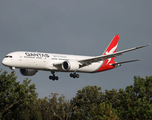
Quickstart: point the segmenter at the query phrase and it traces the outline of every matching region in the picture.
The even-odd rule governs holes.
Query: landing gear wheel
[[[55,81],[53,80],[58,80],[59,79],[58,76],[49,76],[49,79]]]
[[[55,76],[55,79],[58,80],[59,79],[58,76]]]
[[[77,78],[79,78],[79,74],[74,73],[70,73],[70,77]]]
[[[55,81],[53,80],[58,80],[59,79],[58,76],[49,76],[49,79]]]
[[[56,73],[52,71],[51,74],[52,72],[53,76],[49,76],[49,79],[54,81],[59,79],[59,77],[57,75],[56,77],[54,73]]]
[[[76,74],[76,77],[79,78],[79,74]]]
[[[74,74],[70,73],[70,77],[73,77],[73,75]]]
[[[53,76],[52,78],[53,82],[55,80],[55,76]]]
[[[15,71],[14,70],[10,73],[15,74]]]
[[[52,76],[49,76],[50,81],[52,78]]]

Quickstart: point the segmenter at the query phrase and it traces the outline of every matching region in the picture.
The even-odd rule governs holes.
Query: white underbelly
[[[101,66],[103,64],[102,60],[101,62],[93,63],[90,65],[83,67],[79,69],[78,68],[78,72],[81,72],[88,73],[97,71]]]

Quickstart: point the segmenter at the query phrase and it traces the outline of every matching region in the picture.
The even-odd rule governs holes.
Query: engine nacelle
[[[62,64],[62,69],[66,71],[74,71],[78,69],[79,69],[79,62],[72,60],[68,60],[70,61],[64,61]]]
[[[32,76],[36,74],[37,70],[33,69],[20,69],[20,73],[24,76]]]

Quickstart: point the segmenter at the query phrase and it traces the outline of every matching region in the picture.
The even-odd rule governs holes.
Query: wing
[[[97,62],[110,58],[119,56],[126,52],[127,52],[139,49],[150,45],[152,44],[148,44],[146,45],[140,46],[125,50],[113,53],[105,55],[104,55],[93,57],[86,59],[78,60],[78,61],[80,64],[80,68],[87,66],[95,62]],[[133,61],[128,61],[112,64],[113,65],[120,64],[129,62],[138,61],[140,60],[131,60]],[[58,62],[60,63],[53,63],[54,66],[61,66],[63,62]]]
[[[145,47],[150,45],[152,44],[148,44],[146,45],[140,46],[125,50],[117,52],[110,54],[98,56],[86,59],[78,60],[78,62],[82,63],[82,65],[83,67],[88,65],[94,62],[98,62],[109,58],[116,57],[122,55],[122,53],[123,53],[131,51]]]

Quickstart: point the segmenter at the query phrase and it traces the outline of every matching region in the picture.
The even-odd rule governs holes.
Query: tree
[[[92,104],[97,105],[98,105],[103,102],[105,95],[104,93],[100,92],[101,88],[102,87],[92,86],[87,86],[83,88],[81,89],[83,90],[78,90],[77,94],[76,95],[73,99],[74,104],[75,102],[73,109],[73,116],[72,114],[73,119],[86,119],[90,118],[90,114],[89,113],[92,107]]]
[[[90,119],[137,119],[141,120],[143,119],[147,120],[152,119],[152,76],[148,77],[148,75],[146,78],[134,77],[134,85],[127,86],[125,90],[121,89],[117,92],[117,90],[113,89],[109,91],[107,90],[106,89],[105,94],[99,91],[102,88],[95,86],[87,86],[82,89],[83,90],[78,90],[77,95],[72,99],[76,101],[75,102],[73,109],[73,113],[72,115],[73,119],[85,119],[83,120]]]
[[[41,98],[37,99],[37,93],[35,93],[35,84],[30,84],[30,80],[24,79],[22,84],[16,81],[17,77],[12,73],[8,74],[5,70],[4,72],[0,71],[0,119],[15,119],[15,120],[19,119],[26,120],[30,119],[35,120],[43,120],[41,119],[50,120],[68,120],[73,119],[78,120],[80,119],[85,120],[89,119],[92,120],[99,119],[97,120],[107,119],[111,120],[126,119],[130,119],[147,120],[152,119],[152,76],[144,78],[134,77],[134,84],[126,87],[125,89],[119,89],[119,91],[114,89],[110,90],[106,90],[105,93],[101,92],[101,87],[93,86],[87,86],[81,89],[83,90],[78,90],[76,96],[70,100],[66,100],[64,94],[58,97],[58,93],[51,93],[50,97]]]
[[[63,95],[61,95],[61,96],[57,98],[57,96],[60,94],[56,93],[51,93],[49,100],[48,98],[49,104],[49,108],[52,113],[53,113],[54,119],[56,118],[57,120],[57,118],[61,120],[68,120],[70,119],[73,106],[74,105],[70,103],[70,101],[65,100],[65,96]]]
[[[105,95],[104,102],[107,104],[112,104],[112,107],[116,109],[118,107],[118,103],[120,100],[118,97],[118,93],[116,89],[111,89],[113,90],[105,90]]]
[[[152,98],[152,76],[148,77],[145,78],[147,79],[145,79],[138,77],[134,77],[134,85],[127,86],[125,90],[125,91],[122,89],[119,90],[118,96],[120,100],[118,103],[117,109],[121,119],[125,119],[123,118],[130,119],[136,119],[134,118],[141,120],[139,119],[144,120],[142,119],[147,120],[152,119],[152,106],[151,102]]]
[[[29,119],[34,120],[48,120],[52,119],[53,113],[50,111],[49,106],[48,98],[46,97],[44,98],[35,99],[34,101],[27,105],[27,107],[26,107],[28,111],[30,114],[30,115]]]
[[[117,110],[112,107],[112,104],[108,103],[110,104],[106,104],[105,102],[103,102],[98,105],[92,104],[92,106],[90,112],[89,111],[90,116],[90,120],[119,120],[119,118],[117,114]]]
[[[1,69],[0,74],[1,72],[0,79],[0,118],[7,118],[11,116],[11,118],[14,117],[14,118],[18,116],[19,115],[15,116],[15,111],[20,111],[23,106],[28,104],[32,101],[37,97],[37,93],[35,93],[35,84],[33,84],[29,85],[31,81],[32,80],[24,79],[22,84],[21,84],[18,82],[16,82],[17,77],[12,73],[8,74],[5,70],[3,73]]]

